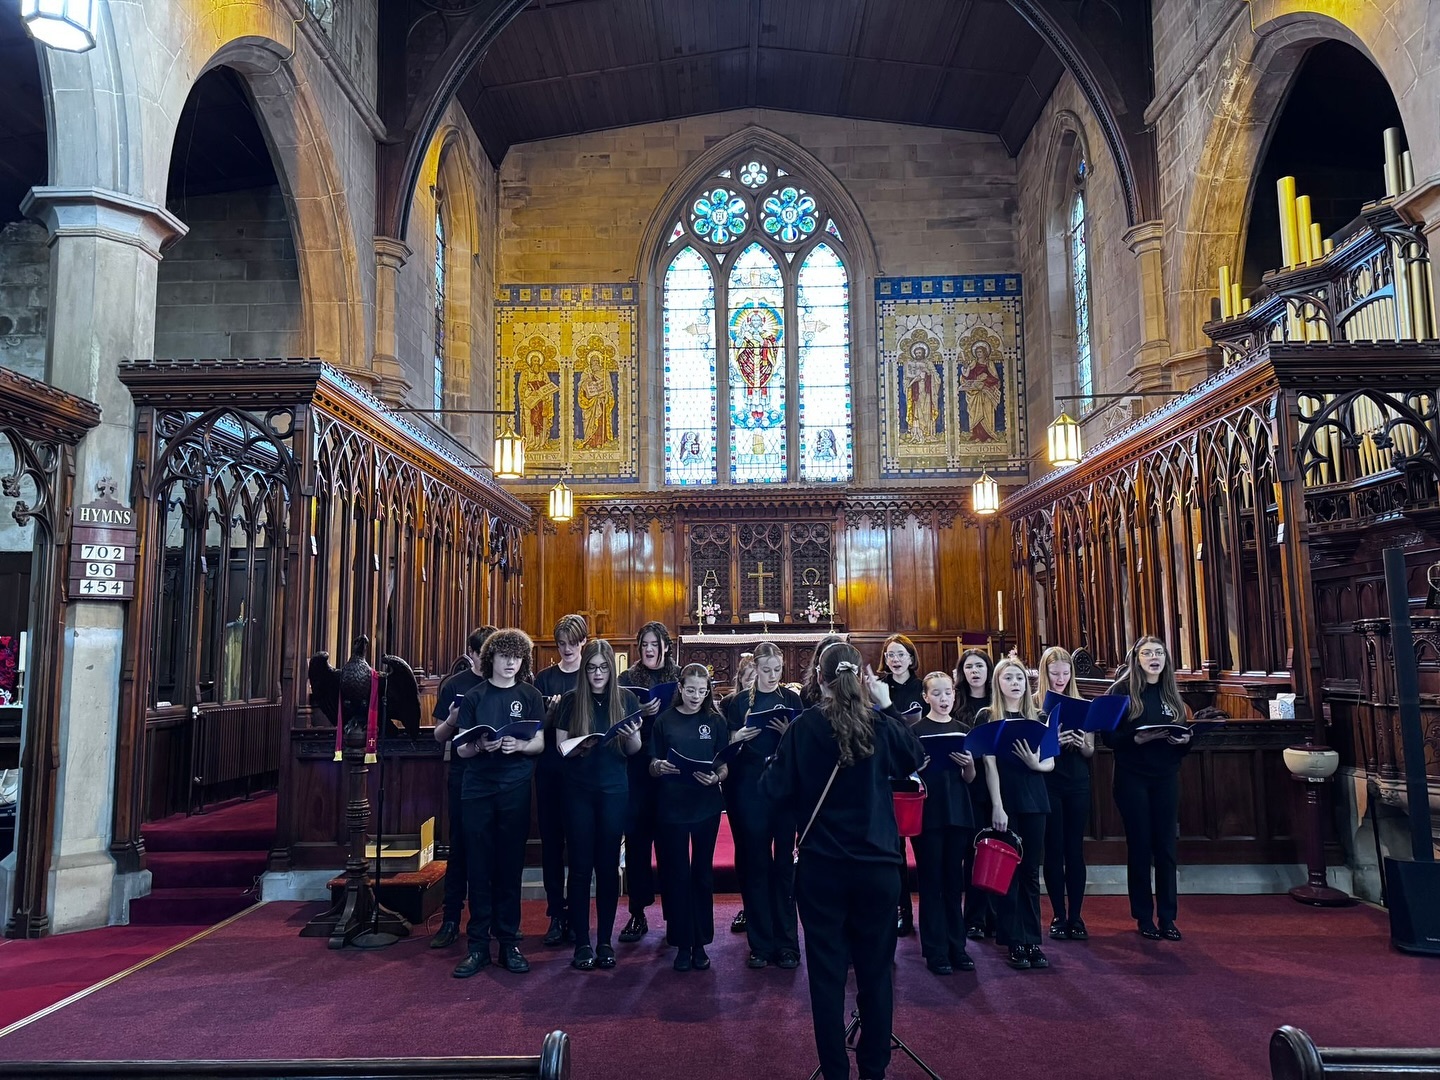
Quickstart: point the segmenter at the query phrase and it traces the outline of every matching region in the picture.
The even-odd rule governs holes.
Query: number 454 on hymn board
[[[133,598],[136,564],[136,546],[137,534],[134,511],[113,499],[113,487],[108,490],[102,485],[100,499],[77,507],[71,537],[68,582],[68,589],[71,599],[126,600]]]

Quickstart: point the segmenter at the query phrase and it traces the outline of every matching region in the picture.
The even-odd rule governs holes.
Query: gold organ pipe
[[[1325,245],[1320,224],[1312,221],[1310,227],[1310,247],[1312,259],[1318,260],[1329,252]]]
[[[1231,292],[1230,269],[1228,265],[1221,265],[1218,272],[1218,282],[1221,319],[1231,319],[1236,313],[1231,303]]]
[[[1400,154],[1401,168],[1401,193],[1407,192],[1414,188],[1415,182],[1412,157],[1410,151],[1406,150]]]
[[[1392,198],[1400,194],[1400,186],[1402,179],[1401,170],[1400,129],[1395,127],[1384,129],[1382,136],[1384,152],[1385,191],[1386,198]]]
[[[1299,263],[1306,264],[1312,261],[1311,241],[1312,237],[1312,221],[1311,198],[1307,194],[1299,197],[1295,200],[1297,256]]]
[[[1298,253],[1298,243],[1296,211],[1296,182],[1294,176],[1284,176],[1277,181],[1277,198],[1279,211],[1283,262],[1286,269],[1297,265]]]

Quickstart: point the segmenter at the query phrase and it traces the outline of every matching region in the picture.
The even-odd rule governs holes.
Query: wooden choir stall
[[[1297,862],[1296,788],[1280,759],[1283,747],[1308,740],[1340,750],[1342,773],[1398,802],[1399,771],[1395,687],[1382,641],[1389,628],[1380,552],[1403,545],[1411,578],[1411,607],[1440,605],[1440,591],[1427,587],[1426,571],[1440,560],[1440,347],[1434,339],[1433,313],[1408,314],[1428,302],[1406,283],[1429,286],[1422,235],[1386,201],[1369,205],[1322,259],[1268,275],[1249,306],[1207,326],[1226,363],[1206,381],[1097,443],[1073,468],[1049,473],[1008,499],[1003,509],[1013,528],[1013,577],[1022,652],[1033,655],[1050,642],[1078,650],[1087,693],[1101,692],[1138,634],[1156,633],[1169,642],[1188,703],[1219,708],[1236,722],[1222,734],[1205,737],[1182,771],[1181,862]],[[1440,778],[1440,666],[1430,622],[1421,621],[1422,686],[1430,778]],[[1121,854],[1122,826],[1108,796],[1110,764],[1103,750],[1097,757],[1093,835],[1109,862]],[[1271,719],[1272,701],[1293,692],[1295,719]],[[1339,837],[1326,825],[1327,861],[1340,861]]]
[[[440,848],[447,844],[442,750],[429,735],[429,713],[439,681],[463,655],[467,632],[480,623],[515,623],[519,618],[520,531],[529,523],[529,510],[495,484],[486,467],[440,429],[390,411],[351,375],[316,360],[144,360],[119,365],[137,406],[136,496],[140,554],[123,679],[113,854],[126,870],[144,866],[142,823],[261,787],[278,786],[278,823],[270,870],[335,870],[345,863],[345,803],[332,726],[311,710],[305,672],[308,658],[323,649],[339,667],[357,636],[369,636],[371,663],[390,653],[408,661],[420,678],[423,730],[417,739],[391,738],[382,744],[386,767],[385,832],[412,833],[433,816]]]

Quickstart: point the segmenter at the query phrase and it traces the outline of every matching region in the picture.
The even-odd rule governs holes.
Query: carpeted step
[[[142,826],[142,834],[148,852],[203,851],[247,851],[268,850],[274,842],[277,822],[277,798],[271,793],[248,800],[237,800],[210,808],[206,813],[189,815],[179,814]]]
[[[268,852],[264,850],[250,851],[164,851],[147,853],[146,868],[152,872],[152,889],[209,888],[236,887],[243,889],[251,887],[259,876],[265,873],[268,861]]]
[[[129,906],[129,920],[131,925],[175,925],[179,924],[208,925],[219,922],[257,903],[257,894],[238,887],[208,887],[204,888],[167,888],[153,889],[149,895],[132,900]]]

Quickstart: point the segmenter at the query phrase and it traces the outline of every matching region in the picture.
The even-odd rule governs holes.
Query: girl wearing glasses
[[[641,750],[639,706],[635,696],[617,685],[614,653],[608,641],[595,638],[583,647],[575,688],[558,703],[553,721],[563,757],[567,846],[569,857],[569,927],[576,940],[572,966],[580,971],[617,966],[611,941],[618,904],[620,848],[628,799],[628,758]],[[565,741],[593,734],[605,734],[614,729],[616,734],[592,746],[575,748],[565,755]],[[590,945],[590,878],[595,875],[596,949]]]

